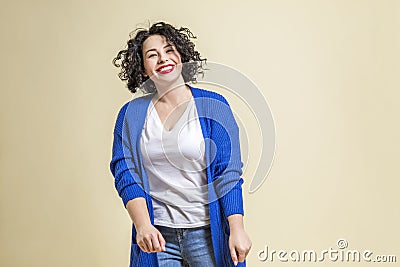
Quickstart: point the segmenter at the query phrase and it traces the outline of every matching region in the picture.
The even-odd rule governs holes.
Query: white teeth
[[[174,66],[168,66],[164,67],[159,70],[160,72],[163,71],[171,70],[173,67]]]

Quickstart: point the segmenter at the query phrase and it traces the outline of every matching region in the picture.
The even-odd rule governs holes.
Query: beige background
[[[271,249],[300,250],[309,249],[322,250],[336,247],[336,240],[346,238],[350,249],[371,250],[376,254],[395,254],[400,261],[399,160],[399,142],[400,2],[395,0],[289,1],[167,1],[31,1],[16,1],[2,1],[0,12],[1,41],[0,202],[0,266],[97,266],[127,266],[129,260],[130,220],[115,190],[108,166],[111,156],[112,131],[118,109],[132,97],[117,76],[117,69],[111,65],[111,60],[120,49],[124,48],[129,32],[141,23],[163,20],[179,26],[189,27],[198,37],[197,48],[209,60],[229,65],[243,72],[257,84],[268,100],[274,116],[277,130],[276,158],[268,179],[256,193],[249,195],[247,188],[250,177],[245,176],[246,225],[253,242],[253,248],[248,258],[249,266],[285,266],[280,262],[258,262],[256,253],[267,245]],[[340,262],[333,263],[327,260],[317,266],[341,266]],[[298,262],[294,266],[309,266]]]

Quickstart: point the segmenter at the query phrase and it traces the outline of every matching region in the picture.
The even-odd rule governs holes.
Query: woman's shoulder
[[[202,88],[191,86],[194,97],[204,97],[211,98],[222,101],[223,102],[226,104],[228,104],[228,102],[225,97],[221,94],[217,92]]]
[[[148,105],[152,98],[153,94],[145,94],[147,95],[134,96],[134,98],[127,102],[123,104],[118,113],[118,118],[120,118],[125,117],[128,109],[129,109],[129,113],[132,113],[132,111],[138,111],[142,109],[143,108],[147,108]]]

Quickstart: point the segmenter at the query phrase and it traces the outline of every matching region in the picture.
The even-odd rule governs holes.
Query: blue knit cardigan
[[[243,164],[241,160],[239,140],[239,129],[226,99],[220,94],[188,85],[194,98],[205,143],[205,150],[207,167],[206,171],[208,183],[209,210],[212,241],[215,258],[218,267],[227,267],[234,266],[230,254],[228,245],[229,227],[227,217],[233,214],[244,214],[243,208],[242,185],[243,181],[241,177]],[[141,133],[146,119],[147,109],[154,94],[149,94],[130,101],[121,108],[115,124],[112,157],[110,168],[115,180],[115,187],[125,206],[129,200],[140,197],[145,198],[152,225],[154,223],[154,218],[152,202],[148,180],[143,164],[140,146]],[[157,253],[146,253],[139,248],[136,242],[136,233],[134,225],[132,225],[132,235],[130,267],[149,266],[158,267]],[[243,267],[247,263],[240,263],[237,265]]]

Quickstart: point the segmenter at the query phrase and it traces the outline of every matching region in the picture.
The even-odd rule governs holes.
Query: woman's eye
[[[169,49],[169,50],[166,51],[168,52],[173,52],[174,50],[173,49]]]
[[[152,54],[148,56],[150,57],[149,58],[156,56],[156,54]]]

